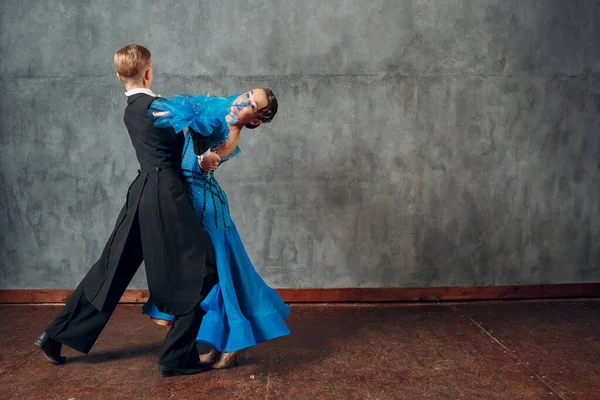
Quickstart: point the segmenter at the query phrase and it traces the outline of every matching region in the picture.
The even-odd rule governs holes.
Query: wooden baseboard
[[[600,297],[600,283],[583,283],[579,284],[514,285],[510,286],[452,287],[402,288],[338,288],[316,289],[277,289],[278,292],[286,303],[298,303],[389,302],[418,302],[472,300],[519,299]],[[0,290],[0,303],[40,304],[45,303],[64,303],[72,293],[72,289],[56,289],[52,290],[36,289],[22,289],[20,290]],[[144,289],[130,289],[125,292],[120,303],[143,303],[148,300],[149,292]]]

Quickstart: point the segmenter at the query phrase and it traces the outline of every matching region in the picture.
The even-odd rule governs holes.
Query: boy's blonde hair
[[[114,55],[114,64],[117,72],[121,77],[126,79],[137,78],[144,72],[145,68],[149,67],[151,63],[151,55],[150,51],[141,45],[134,44],[130,44],[116,51]]]

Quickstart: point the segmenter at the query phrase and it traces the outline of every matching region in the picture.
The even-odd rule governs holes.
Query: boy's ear
[[[117,71],[116,75],[119,81],[123,82],[124,84],[124,80],[123,79]]]
[[[149,68],[145,70],[144,76],[145,80],[149,80],[151,76],[152,70],[152,68]]]

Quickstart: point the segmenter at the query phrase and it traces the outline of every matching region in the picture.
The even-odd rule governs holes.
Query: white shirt
[[[137,94],[146,94],[155,97],[161,97],[161,96],[154,93],[151,89],[147,88],[135,88],[125,92],[126,97],[127,96],[131,96]],[[209,148],[206,152],[201,155],[197,156],[200,162],[211,153],[210,149]]]
[[[126,97],[127,96],[131,96],[133,95],[142,93],[145,94],[155,97],[161,97],[160,95],[156,95],[151,89],[147,88],[135,88],[125,92]]]

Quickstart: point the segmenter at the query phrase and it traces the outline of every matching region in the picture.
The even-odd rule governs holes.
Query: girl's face
[[[260,110],[267,106],[267,97],[265,92],[263,89],[257,88],[241,94],[235,101],[231,109],[231,116],[239,123],[244,125],[250,123],[254,125],[260,125],[261,122],[258,118]]]

